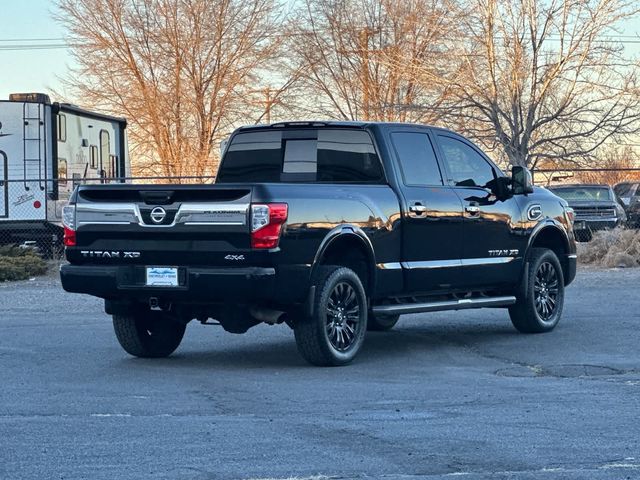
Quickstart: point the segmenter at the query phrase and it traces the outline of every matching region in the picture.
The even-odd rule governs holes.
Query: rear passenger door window
[[[391,135],[393,145],[399,160],[403,178],[405,185],[414,186],[432,186],[443,185],[442,175],[436,157],[435,151],[427,133],[411,132],[394,132]]]

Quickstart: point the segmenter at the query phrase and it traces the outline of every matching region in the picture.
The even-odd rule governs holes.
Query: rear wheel
[[[124,350],[131,355],[144,358],[157,358],[166,357],[172,354],[180,344],[186,329],[186,325],[175,320],[162,312],[145,311],[127,315],[113,315],[113,324],[117,339]]]
[[[398,315],[383,315],[375,314],[369,311],[367,325],[367,329],[371,331],[387,331],[392,329],[396,324],[399,320],[400,316]]]
[[[312,315],[304,317],[294,325],[294,332],[299,352],[310,364],[321,366],[335,366],[347,364],[353,360],[363,344],[367,323],[367,301],[365,292],[359,277],[350,269],[337,266],[319,267],[314,283],[316,289]]]
[[[559,261],[553,250],[534,248],[531,252],[529,260],[529,267],[525,281],[517,297],[517,303],[509,308],[510,317],[516,329],[524,333],[541,333],[553,330],[559,321],[563,310],[564,296],[564,281],[562,269]]]

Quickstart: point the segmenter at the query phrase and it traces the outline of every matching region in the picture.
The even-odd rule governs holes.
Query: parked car
[[[574,230],[577,241],[590,241],[594,231],[609,229],[624,225],[628,220],[622,203],[610,186],[595,184],[573,184],[548,187],[553,193],[566,200],[575,213]]]
[[[613,188],[614,192],[623,203],[625,207],[628,207],[632,199],[637,193],[640,194],[640,182],[623,182],[616,184]]]
[[[628,219],[629,226],[636,228],[640,228],[640,182],[624,182],[615,185],[614,190],[623,203],[625,207]]]
[[[556,326],[563,311],[564,289],[576,276],[576,251],[568,203],[543,188],[533,187],[529,171],[517,166],[508,177],[479,148],[455,132],[418,125],[378,123],[298,122],[240,128],[232,135],[225,149],[215,185],[81,185],[64,211],[67,264],[60,269],[64,290],[102,297],[122,348],[135,357],[167,357],[179,346],[189,321],[215,319],[228,332],[243,333],[258,323],[285,323],[293,329],[300,354],[314,365],[341,365],[350,362],[362,347],[366,330],[389,330],[402,314],[487,307],[508,308],[514,328],[527,333],[548,332]]]

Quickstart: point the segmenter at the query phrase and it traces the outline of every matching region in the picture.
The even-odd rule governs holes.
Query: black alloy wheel
[[[536,273],[534,283],[534,294],[536,310],[542,321],[546,322],[553,317],[554,312],[558,303],[559,287],[559,278],[554,266],[549,262],[544,262],[539,267]]]
[[[517,330],[524,333],[541,333],[553,330],[558,323],[562,315],[564,300],[564,280],[563,271],[559,260],[554,251],[542,248],[533,248],[529,253],[527,261],[527,267],[520,284],[517,288],[516,303],[509,308],[509,312],[512,323]]]
[[[344,365],[352,361],[362,347],[367,327],[368,301],[361,279],[352,269],[339,266],[320,266],[314,276],[315,293],[310,315],[303,316],[294,322],[294,333],[299,352],[310,364],[321,366],[335,366]]]
[[[337,351],[344,352],[351,348],[356,338],[356,334],[360,320],[360,307],[355,289],[349,283],[341,282],[336,284],[329,296],[326,308],[326,328],[330,343]]]

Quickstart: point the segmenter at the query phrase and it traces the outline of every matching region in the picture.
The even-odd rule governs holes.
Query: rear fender
[[[345,239],[354,240],[359,244],[361,250],[365,253],[366,257],[368,273],[367,283],[372,287],[375,285],[375,255],[372,243],[366,234],[360,227],[350,224],[342,224],[332,229],[325,237],[322,241],[317,251],[312,264],[311,273],[311,278],[313,278],[318,266],[321,265],[326,254],[337,241],[341,241]]]

